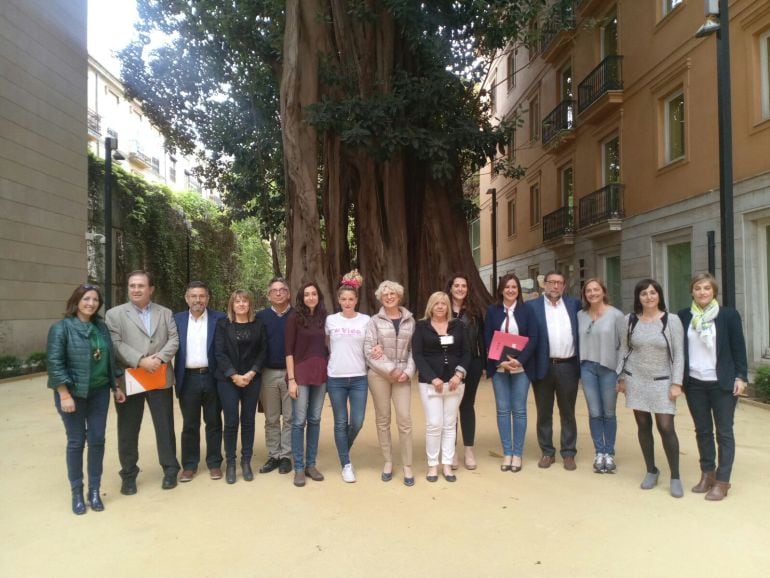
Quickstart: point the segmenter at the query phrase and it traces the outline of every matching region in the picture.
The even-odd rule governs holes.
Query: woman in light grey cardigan
[[[411,313],[400,305],[405,291],[400,284],[386,280],[381,283],[374,295],[383,304],[378,313],[372,316],[367,327],[364,345],[364,353],[369,367],[368,382],[374,405],[378,438],[384,459],[384,464],[381,476],[383,482],[391,481],[393,465],[391,435],[391,402],[395,408],[405,485],[414,486],[414,476],[412,470],[412,425],[410,409],[411,401],[411,381],[416,369],[411,350],[411,342],[416,323]]]
[[[582,291],[583,309],[578,314],[579,347],[581,363],[581,379],[589,413],[589,426],[595,449],[594,472],[599,473],[615,473],[616,467],[614,458],[617,427],[616,408],[617,393],[616,388],[617,378],[618,352],[625,325],[625,319],[622,312],[609,304],[606,285],[601,279],[591,278],[585,284]]]
[[[654,279],[644,279],[636,285],[634,293],[634,312],[628,316],[628,326],[622,337],[618,372],[619,376],[618,389],[626,394],[626,407],[633,409],[638,428],[638,436],[647,469],[647,473],[640,487],[646,490],[652,489],[657,483],[660,472],[655,465],[652,423],[654,415],[671,471],[670,492],[673,497],[683,497],[683,489],[679,474],[679,444],[674,425],[674,415],[676,411],[676,399],[681,395],[684,364],[683,333],[680,319],[675,315],[669,315],[666,311],[662,288]]]

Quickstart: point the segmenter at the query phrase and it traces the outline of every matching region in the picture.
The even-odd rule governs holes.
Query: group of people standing
[[[626,316],[609,304],[605,284],[594,277],[583,284],[581,301],[565,295],[565,277],[556,271],[545,276],[544,295],[524,303],[520,281],[513,273],[500,278],[493,305],[478,304],[468,275],[454,274],[443,290],[430,295],[421,320],[403,306],[404,288],[394,281],[383,281],[374,293],[382,307],[371,317],[357,311],[362,278],[355,270],[344,276],[336,293],[338,313],[328,314],[320,287],[312,281],[301,286],[292,305],[288,285],[282,278],[271,279],[267,294],[270,306],[256,313],[253,295],[242,289],[231,293],[225,313],[209,309],[209,288],[199,280],[190,283],[184,296],[189,310],[175,314],[152,301],[154,285],[151,273],[137,270],[128,275],[129,302],[108,310],[104,322],[98,313],[103,301],[99,287],[81,284],[68,300],[64,319],[51,326],[48,342],[49,384],[67,433],[67,465],[74,514],[104,510],[100,495],[105,427],[111,389],[116,403],[121,494],[137,493],[138,439],[145,403],[151,411],[165,490],[194,479],[201,460],[201,415],[205,424],[205,460],[211,479],[225,478],[228,484],[236,483],[239,429],[241,478],[251,482],[257,406],[264,412],[267,459],[258,472],[294,473],[294,486],[325,479],[317,466],[322,407],[328,390],[334,418],[334,438],[344,482],[357,481],[350,450],[364,422],[368,393],[372,394],[378,440],[382,453],[382,482],[393,480],[394,462],[391,435],[391,408],[395,409],[404,486],[415,485],[412,455],[411,385],[416,374],[426,421],[427,481],[456,481],[461,452],[465,468],[475,470],[475,397],[483,373],[492,380],[502,454],[502,472],[522,471],[527,419],[527,398],[531,383],[535,399],[540,468],[548,468],[557,461],[553,437],[553,407],[558,406],[561,425],[560,453],[565,470],[576,470],[577,430],[575,411],[579,380],[583,383],[595,453],[593,468],[596,473],[615,473],[616,393],[625,392],[626,406],[634,410],[646,472],[640,487],[652,490],[660,474],[654,459],[653,420],[660,434],[671,472],[670,494],[681,498],[678,441],[674,425],[677,398],[684,389],[696,429],[702,477],[692,491],[718,501],[728,493],[735,446],[732,428],[736,397],[744,392],[748,375],[741,319],[735,310],[718,306],[716,281],[708,274],[697,275],[691,283],[692,306],[676,315],[667,313],[660,284],[650,278],[638,282],[634,292],[634,312]],[[487,357],[497,331],[526,337],[522,349],[494,360]],[[163,377],[156,386],[127,395],[123,383],[136,372]],[[181,463],[176,459],[172,384],[182,413]],[[88,499],[84,495],[83,453],[88,446]],[[458,421],[465,450],[456,451]]]

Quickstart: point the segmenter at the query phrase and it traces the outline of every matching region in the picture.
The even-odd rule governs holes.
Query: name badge
[[[443,346],[448,346],[454,344],[454,336],[452,335],[442,335],[444,336],[440,336],[440,344]]]

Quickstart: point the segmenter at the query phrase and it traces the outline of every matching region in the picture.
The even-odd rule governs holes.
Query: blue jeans
[[[327,388],[332,407],[334,418],[334,438],[341,465],[344,466],[350,463],[349,451],[362,427],[364,420],[368,394],[368,382],[367,375],[348,377],[327,377]],[[348,413],[348,399],[350,403],[350,410]]]
[[[294,458],[294,471],[302,471],[307,467],[314,467],[316,463],[320,431],[320,421],[326,389],[326,384],[319,385],[298,385],[298,398],[292,400],[293,413],[292,418],[292,451]]]
[[[83,454],[87,442],[88,448],[87,464],[89,488],[99,489],[103,468],[106,423],[110,398],[110,387],[104,387],[89,393],[87,398],[73,397],[75,404],[75,411],[71,413],[62,412],[60,398],[58,392],[54,392],[55,405],[64,423],[67,438],[66,455],[66,461],[69,481],[72,489],[83,487]]]
[[[581,366],[581,377],[584,392],[589,412],[589,426],[596,453],[614,455],[617,429],[616,407],[617,393],[616,389],[617,379],[617,374],[612,370],[592,361],[582,361]]]
[[[496,372],[492,377],[493,388],[495,397],[498,429],[505,456],[522,456],[527,426],[527,399],[529,388],[529,381],[526,373],[513,373]]]
[[[241,461],[248,461],[252,460],[255,434],[255,418],[258,404],[261,381],[259,374],[245,387],[236,386],[232,381],[218,381],[217,388],[224,416],[223,438],[226,460],[228,464],[234,464],[236,460],[238,428],[240,422],[241,438]]]

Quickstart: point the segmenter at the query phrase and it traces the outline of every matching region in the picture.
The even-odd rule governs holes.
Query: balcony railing
[[[545,52],[549,49],[551,44],[560,32],[567,30],[574,30],[576,22],[576,8],[580,1],[576,0],[563,6],[560,5],[558,9],[552,11],[543,27],[540,40],[540,46],[541,52]]]
[[[89,132],[96,136],[101,136],[101,116],[94,111],[89,109],[87,119],[87,125]]]
[[[611,219],[620,219],[624,218],[623,195],[624,185],[619,183],[614,183],[605,186],[598,190],[580,199],[579,208],[579,222],[581,229]]]
[[[565,99],[550,113],[542,120],[542,136],[543,144],[547,144],[564,131],[568,131],[573,128],[574,108],[574,100],[570,99]]]
[[[578,112],[582,113],[603,95],[609,91],[623,90],[622,73],[622,64],[623,56],[619,55],[610,55],[603,60],[578,86]]]
[[[546,242],[566,235],[570,235],[574,233],[573,207],[565,206],[555,211],[543,216],[543,240]]]

